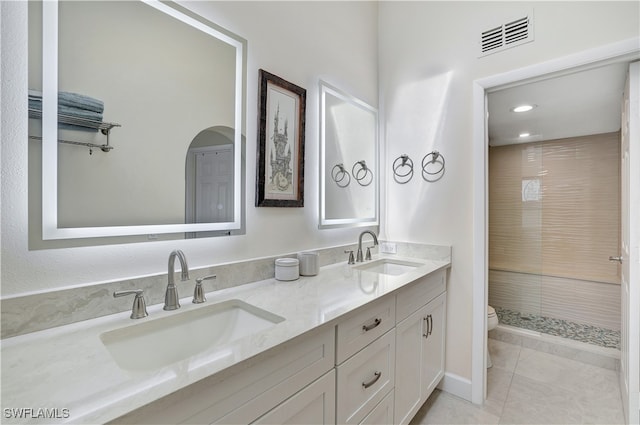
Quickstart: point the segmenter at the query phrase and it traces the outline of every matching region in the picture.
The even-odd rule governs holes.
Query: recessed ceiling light
[[[530,136],[530,133],[526,132],[522,133],[520,133],[519,136],[521,138],[525,138]]]
[[[534,105],[525,104],[512,108],[510,111],[518,113],[531,111],[533,109],[538,105]]]

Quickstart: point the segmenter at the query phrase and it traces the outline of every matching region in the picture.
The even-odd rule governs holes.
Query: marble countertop
[[[385,275],[360,270],[343,262],[321,268],[318,275],[287,282],[271,279],[208,293],[204,304],[192,304],[191,296],[181,299],[182,308],[175,311],[164,311],[161,305],[148,306],[149,317],[131,321],[129,311],[6,339],[1,341],[2,367],[2,423],[105,423],[200,380],[225,370],[278,345],[321,326],[335,323],[341,316],[424,276],[450,266],[450,262],[391,256],[395,259],[417,262],[423,265],[399,276]],[[136,325],[233,299],[243,301],[285,318],[285,320],[269,328],[222,346],[217,346],[165,367],[150,371],[126,371],[118,366],[100,339],[101,334],[112,330]],[[35,417],[45,412],[38,409],[48,409],[47,413],[57,416],[44,421]],[[179,283],[182,294],[188,293],[185,283]],[[22,419],[15,418],[20,412],[28,418]]]

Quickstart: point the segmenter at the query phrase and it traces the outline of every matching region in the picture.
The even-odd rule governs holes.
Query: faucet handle
[[[344,253],[348,253],[349,255],[348,260],[348,264],[355,264],[353,250],[345,250]]]
[[[206,300],[202,286],[202,282],[205,280],[215,279],[218,277],[215,275],[209,275],[204,277],[198,278],[196,280],[196,285],[194,289],[194,296],[192,302],[193,303],[202,303],[206,301]]]
[[[371,245],[373,246],[368,246],[367,249],[365,259],[365,261],[370,261],[372,258],[370,249],[375,247],[375,245]]]
[[[130,318],[133,319],[139,319],[148,316],[148,313],[146,309],[146,303],[144,298],[142,289],[138,289],[134,290],[115,291],[112,296],[115,298],[133,294],[136,294],[133,302],[132,311]]]

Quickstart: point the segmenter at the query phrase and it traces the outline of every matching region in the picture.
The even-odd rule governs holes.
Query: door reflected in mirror
[[[378,225],[379,181],[379,159],[377,110],[364,102],[322,81],[320,85],[321,116],[320,131],[320,228],[368,226]]]
[[[209,128],[200,132],[193,140],[188,148],[186,162],[186,182],[185,195],[186,223],[225,223],[233,220],[233,189],[234,185],[233,160],[234,147],[233,142],[233,128],[217,126]],[[186,234],[188,238],[228,235],[229,231],[213,231],[209,232],[194,232]]]
[[[241,228],[241,144],[244,123],[245,41],[179,5],[167,2],[47,1],[29,4],[29,90],[42,93],[42,120],[30,118],[30,135],[42,132],[42,142],[30,141],[31,145],[42,143],[42,239],[58,239],[174,233],[185,233],[188,237],[197,231],[205,231],[209,237]],[[109,132],[109,152],[57,141],[62,140],[102,145],[107,137],[100,132],[58,126],[57,92],[73,92],[98,100],[104,104],[102,120],[121,124]],[[217,141],[208,145],[202,141],[214,132]]]

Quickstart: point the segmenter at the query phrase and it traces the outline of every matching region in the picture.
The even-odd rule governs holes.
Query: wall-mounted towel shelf
[[[91,143],[85,142],[80,142],[61,139],[58,139],[58,142],[61,143],[76,145],[87,147],[90,149],[90,153],[92,153],[92,149],[96,148],[101,150],[104,152],[108,152],[114,148],[114,147],[108,144],[99,145]],[[34,140],[42,140],[42,137],[38,136],[29,136],[29,139]]]
[[[80,142],[58,139],[58,142],[63,143],[84,146],[89,148],[91,153],[93,148],[100,149],[104,152],[108,152],[114,147],[109,144],[109,137],[111,129],[122,126],[120,124],[107,122],[98,121],[62,114],[58,114],[58,123],[94,130],[99,130],[102,134],[106,136],[106,144],[100,145],[84,142]],[[42,118],[42,114],[41,110],[29,108],[29,118],[40,119]],[[30,139],[37,140],[42,140],[42,137],[38,136],[29,136]]]

